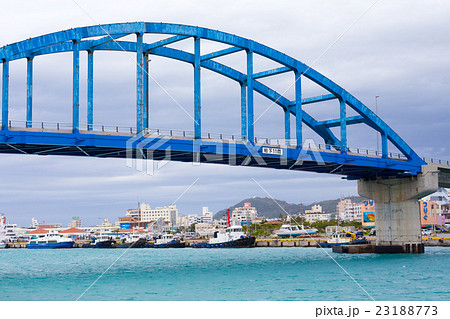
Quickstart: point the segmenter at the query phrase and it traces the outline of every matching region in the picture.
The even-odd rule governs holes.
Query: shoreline
[[[315,238],[288,238],[284,239],[278,238],[262,238],[256,239],[255,247],[315,247],[319,247],[314,243],[318,241],[323,241],[327,239],[326,237],[319,237]],[[450,247],[450,236],[448,237],[423,237],[422,243],[427,247]],[[9,243],[5,249],[26,249],[27,243]],[[189,240],[185,242],[186,244],[186,248],[191,248],[192,245],[199,242],[199,240]],[[84,243],[78,241],[72,249],[86,248],[87,247],[82,247]],[[367,238],[370,244],[375,245],[376,238]],[[111,249],[125,249],[129,247],[120,247],[118,248],[108,248]]]

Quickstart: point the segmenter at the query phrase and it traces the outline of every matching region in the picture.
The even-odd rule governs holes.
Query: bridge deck
[[[319,145],[309,144],[300,149],[295,146],[281,145],[272,145],[268,139],[261,139],[255,144],[240,141],[216,138],[204,138],[200,140],[185,136],[173,136],[162,134],[157,134],[138,136],[132,133],[114,132],[81,131],[74,133],[70,130],[61,129],[17,128],[0,131],[0,153],[48,155],[84,156],[106,158],[141,158],[146,159],[209,163],[295,170],[343,175],[351,179],[380,176],[401,176],[418,173],[417,168],[404,159],[394,158],[384,159],[368,152],[364,154],[353,152],[344,153]]]

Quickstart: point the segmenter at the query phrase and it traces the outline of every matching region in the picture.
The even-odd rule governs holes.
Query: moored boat
[[[105,235],[98,235],[100,236],[96,237],[93,243],[91,243],[91,248],[116,248],[116,242],[111,236]]]
[[[59,233],[53,232],[49,233],[36,238],[32,238],[26,246],[27,249],[50,249],[73,248],[75,241],[70,238],[65,237]]]
[[[283,224],[279,230],[274,231],[274,233],[278,236],[283,238],[288,237],[293,237],[305,235],[312,235],[317,233],[317,229],[313,228],[307,229],[309,228],[304,228],[304,226],[300,224],[300,228],[296,225]]]
[[[343,230],[345,231],[334,233],[333,233],[329,239],[325,242],[326,241],[320,242],[318,242],[318,245],[325,248],[330,248],[334,246],[350,245],[367,244],[368,242],[365,237],[359,236],[352,232],[347,231]]]
[[[147,242],[146,247],[151,248],[185,248],[185,242],[184,242],[180,239],[176,239],[173,234],[170,234],[166,233],[162,235],[161,234],[160,238],[157,238],[155,243],[148,243]]]
[[[216,231],[213,238],[212,238],[207,242],[197,243],[192,246],[194,248],[247,248],[254,247],[255,245],[256,238],[252,236],[246,236],[242,231],[242,226],[231,226],[223,230]]]
[[[122,243],[118,243],[118,248],[145,248],[147,243],[147,239],[140,234],[135,233],[137,234],[130,234],[123,238],[122,239]]]

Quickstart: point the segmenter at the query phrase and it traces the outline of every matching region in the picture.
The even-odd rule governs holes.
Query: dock
[[[256,238],[255,247],[319,247],[316,242],[320,241],[324,241],[328,238],[322,237],[315,237],[311,238]],[[333,252],[342,253],[375,253],[375,242],[376,238],[372,237],[373,238],[368,237],[369,244],[364,245],[336,246],[337,248],[333,248]],[[423,246],[428,247],[438,246],[443,247],[450,247],[450,236],[440,237],[424,237],[422,240]],[[8,249],[25,249],[27,244],[23,242],[18,242],[14,243],[8,243]],[[194,244],[206,240],[186,240],[186,247],[190,247]],[[73,248],[83,248],[83,242],[76,242]],[[339,248],[340,247],[347,247],[345,248]]]

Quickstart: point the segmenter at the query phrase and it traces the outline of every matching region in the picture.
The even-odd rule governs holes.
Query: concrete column
[[[376,252],[423,252],[423,248],[421,234],[419,199],[432,193],[438,189],[438,174],[423,168],[424,173],[415,176],[400,178],[379,179],[373,180],[358,180],[358,191],[359,195],[367,198],[372,199],[376,202]]]

